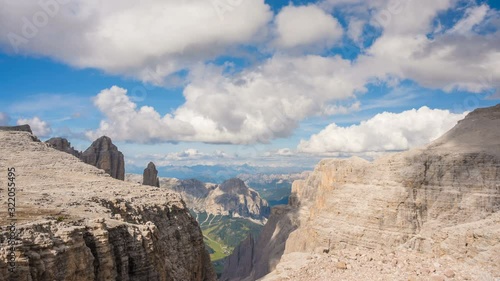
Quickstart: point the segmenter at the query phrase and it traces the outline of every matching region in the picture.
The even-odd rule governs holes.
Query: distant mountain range
[[[304,171],[304,167],[269,167],[253,166],[246,164],[237,166],[231,165],[205,165],[183,166],[157,166],[158,170],[158,175],[161,177],[175,178],[183,180],[184,179],[190,179],[195,178],[203,182],[221,183],[226,180],[231,178],[240,177],[240,175],[266,175],[299,174]],[[142,174],[144,167],[129,165],[127,167],[127,173],[138,174]]]
[[[182,180],[174,178],[162,178],[159,179],[161,188],[167,188],[175,191],[179,193],[190,209],[197,213],[205,212],[209,214],[245,218],[265,223],[270,213],[270,208],[267,201],[261,198],[258,192],[248,187],[241,179],[233,178],[227,180],[220,184],[209,183],[205,183],[196,179],[192,179]],[[126,181],[142,183],[142,175],[126,174]]]
[[[196,179],[185,179],[167,178],[161,177],[159,181],[160,189],[169,189],[178,192],[190,210],[193,217],[198,221],[204,236],[204,241],[209,252],[217,273],[222,273],[223,265],[223,259],[232,252],[234,248],[249,235],[257,236],[270,215],[270,207],[267,201],[260,196],[258,192],[251,188],[242,180],[238,178],[233,178],[226,180],[220,184],[212,183],[206,183]],[[136,174],[126,174],[125,181],[143,183],[143,176]]]

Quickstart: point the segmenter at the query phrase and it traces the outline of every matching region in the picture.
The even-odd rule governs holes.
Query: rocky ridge
[[[60,151],[62,151],[70,154],[78,158],[82,157],[81,156],[81,152],[80,152],[76,150],[72,147],[70,142],[67,139],[59,137],[55,137],[46,141],[47,144]]]
[[[29,132],[0,131],[0,162],[3,171],[10,167],[15,167],[17,234],[15,239],[16,273],[11,275],[6,264],[8,249],[7,208],[0,208],[0,280],[182,280],[212,281],[216,279],[208,253],[205,249],[200,228],[185,206],[179,195],[171,191],[115,180],[102,170],[84,163],[75,157],[58,151],[43,143],[33,141],[33,137]],[[0,201],[6,202],[6,177],[1,177]]]
[[[252,250],[240,247],[229,258],[222,280],[280,280],[453,280],[497,280],[500,275],[500,105],[489,108],[475,110],[442,137],[425,147],[404,152],[386,155],[371,162],[355,157],[348,159],[328,159],[321,161],[307,179],[294,181],[288,209],[278,220],[293,226],[284,229],[268,223],[262,231],[275,233],[271,239],[257,242]],[[245,252],[256,251],[267,243],[285,244],[284,251],[260,257],[256,253],[246,271],[230,262],[248,256]]]
[[[52,138],[44,142],[52,147],[60,151],[68,153],[78,158],[86,163],[94,166],[103,170],[115,179],[124,180],[125,174],[125,165],[124,156],[112,142],[110,138],[106,136],[102,136],[96,140],[83,152],[75,150],[67,139],[59,137]]]
[[[0,131],[20,131],[29,132],[31,135],[32,133],[32,131],[30,126],[26,124],[22,125],[14,126],[0,126]]]

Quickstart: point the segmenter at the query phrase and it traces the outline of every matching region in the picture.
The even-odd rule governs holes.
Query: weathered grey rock
[[[475,110],[442,137],[425,147],[404,152],[386,155],[371,162],[355,157],[348,159],[326,159],[321,161],[307,179],[294,181],[289,205],[294,210],[286,220],[297,221],[298,228],[288,235],[283,255],[265,256],[259,261],[265,265],[270,263],[271,259],[280,260],[276,270],[261,280],[287,280],[273,277],[286,275],[283,271],[285,264],[300,264],[303,253],[338,253],[360,248],[368,252],[395,252],[405,249],[417,252],[421,255],[422,260],[409,262],[410,266],[420,266],[424,261],[429,264],[438,257],[447,256],[454,268],[471,272],[487,280],[500,277],[500,105],[488,108]],[[362,280],[358,275],[365,269],[353,270],[345,270],[343,280]],[[250,274],[227,280],[254,280],[252,273],[266,268],[255,264]],[[335,275],[327,275],[318,280],[333,280]],[[290,278],[294,280],[312,280],[305,273],[303,278]],[[233,267],[229,267],[224,276],[232,276]],[[310,273],[321,269],[307,267]],[[385,279],[402,279],[385,276]],[[278,240],[271,236],[269,242]],[[384,266],[378,274],[384,274]]]
[[[148,185],[152,186],[159,187],[159,183],[158,172],[154,163],[150,161],[146,169],[144,169],[143,176],[143,185]]]
[[[52,147],[60,151],[62,151],[70,154],[78,158],[80,158],[82,153],[76,150],[72,147],[70,142],[67,139],[59,137],[54,137],[44,142],[48,144]]]
[[[281,205],[272,208],[271,214],[257,241],[255,241],[254,237],[250,236],[234,249],[232,254],[225,259],[224,271],[220,279],[222,281],[245,280],[245,281],[256,280],[260,278],[275,269],[285,249],[285,244],[289,235],[298,227],[298,222],[295,218],[294,210],[291,206]]]
[[[220,184],[204,183],[195,179],[185,180],[181,180],[169,178],[160,178],[160,186],[174,190],[179,192],[190,208],[197,212],[205,212],[216,215],[225,215],[237,217],[249,218],[264,222],[266,221],[270,213],[270,209],[267,201],[261,198],[258,192],[250,188],[241,180],[236,178],[228,180]]]
[[[250,234],[246,239],[241,242],[233,251],[232,255],[225,258],[224,265],[225,270],[219,279],[221,281],[226,281],[243,276],[247,276],[251,275],[254,268],[254,259],[257,258],[256,254],[257,250],[255,238]]]
[[[87,164],[68,154],[53,149],[41,143],[33,142],[28,132],[0,132],[0,162],[3,167],[15,167],[17,231],[15,238],[16,246],[16,274],[8,272],[7,255],[9,246],[7,226],[9,222],[4,211],[0,217],[0,281],[22,280],[43,281],[61,280],[88,281],[120,280],[141,281],[151,280],[156,281],[178,280],[215,281],[216,277],[204,246],[201,230],[178,194],[165,189],[161,189],[115,180],[102,170]],[[0,191],[0,202],[7,202],[6,191]]]
[[[250,188],[240,179],[236,178],[231,178],[233,179],[226,180],[215,189],[214,196],[209,200],[220,206],[234,216],[234,215],[256,219],[268,218],[270,213],[270,208],[265,200],[261,198],[258,192]],[[220,194],[216,191],[221,191],[221,194]]]
[[[15,126],[0,126],[0,131],[21,131],[28,132],[32,134],[32,131],[29,125],[27,124],[23,125]]]
[[[103,170],[114,178],[121,180],[124,180],[125,176],[125,164],[123,155],[112,142],[111,138],[104,136],[98,139],[92,143],[90,147],[81,154],[81,160],[86,163],[94,166]]]

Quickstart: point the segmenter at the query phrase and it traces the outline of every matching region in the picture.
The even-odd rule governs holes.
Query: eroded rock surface
[[[41,143],[32,141],[32,134],[25,132],[10,132],[0,131],[0,168],[6,171],[8,167],[15,167],[17,229],[19,233],[16,237],[16,274],[9,273],[6,261],[8,251],[7,208],[0,208],[0,280],[30,280],[34,281],[71,280],[186,280],[209,281],[216,280],[209,256],[204,246],[202,233],[194,218],[189,213],[179,195],[171,191],[115,180],[102,170],[86,164],[71,155],[57,151]],[[1,177],[0,202],[6,202],[6,177]]]
[[[111,175],[114,179],[124,180],[125,174],[125,164],[123,155],[112,142],[110,138],[106,136],[103,136],[93,142],[90,147],[81,154],[81,160],[86,163],[94,166],[98,168],[102,169],[107,173]]]
[[[289,205],[293,210],[286,219],[296,222],[298,228],[280,241],[286,244],[284,253],[255,259],[250,274],[236,274],[230,263],[224,276],[228,276],[227,280],[253,280],[252,272],[265,271],[276,259],[281,260],[273,272],[261,280],[437,280],[456,273],[456,280],[497,280],[500,275],[500,105],[491,108],[475,110],[442,137],[425,147],[404,152],[387,155],[370,162],[356,157],[348,159],[328,159],[321,161],[307,179],[294,182]],[[402,253],[400,258],[379,258],[395,252]],[[371,263],[370,255],[377,258],[381,264]],[[264,230],[271,231],[276,227],[265,225]],[[346,268],[341,269],[337,266],[339,262],[344,262]],[[277,243],[279,238],[273,236],[268,240]],[[444,269],[434,264],[445,264]],[[367,258],[365,262],[356,261]]]
[[[271,214],[266,224],[257,240],[252,236],[250,236],[234,249],[232,254],[225,259],[224,271],[220,279],[221,281],[236,280],[241,280],[250,281],[258,279],[275,269],[285,249],[285,244],[288,237],[298,226],[294,210],[290,206],[282,205],[272,208]]]

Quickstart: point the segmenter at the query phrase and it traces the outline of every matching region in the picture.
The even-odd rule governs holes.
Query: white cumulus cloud
[[[22,125],[26,124],[30,125],[33,134],[39,137],[46,137],[50,135],[52,131],[50,124],[45,121],[41,120],[40,118],[35,116],[36,117],[34,117],[30,119],[22,119],[22,118],[17,120],[17,125]]]
[[[454,26],[440,34],[433,34],[433,38],[429,38],[429,34],[433,32],[433,22],[439,14],[453,7],[456,3],[450,0],[398,1],[378,7],[372,20],[372,24],[382,27],[382,35],[366,50],[366,54],[359,57],[356,62],[356,72],[360,75],[368,77],[376,77],[380,79],[409,79],[417,82],[420,86],[448,91],[452,91],[458,89],[478,93],[500,87],[500,70],[497,66],[500,62],[500,35],[498,31],[487,35],[475,33],[461,34],[474,26],[481,23],[485,20],[484,14],[490,12],[497,15],[486,5],[470,8]]]
[[[92,140],[105,134],[115,140],[131,140],[141,143],[159,141],[176,140],[194,134],[192,126],[190,124],[174,120],[171,115],[162,116],[153,108],[148,106],[144,106],[138,109],[136,104],[130,100],[125,89],[115,86],[101,91],[94,99],[94,105],[105,115],[106,119],[101,121],[99,129],[92,132],[87,132],[87,136]]]
[[[7,51],[48,56],[77,67],[87,67],[98,68],[114,74],[122,74],[137,77],[145,81],[161,84],[164,77],[201,60],[209,59],[224,53],[228,48],[252,42],[272,18],[272,13],[264,0],[241,1],[223,0],[191,0],[187,1],[169,0],[146,0],[138,2],[134,0],[110,0],[106,1],[88,0],[65,0],[21,1],[0,0],[0,46]]]
[[[359,124],[346,127],[340,127],[333,123],[329,125],[319,133],[311,136],[309,140],[302,140],[298,146],[298,150],[301,152],[317,154],[330,153],[356,153],[386,151],[404,150],[426,144],[439,137],[454,126],[457,122],[465,117],[466,113],[458,114],[454,114],[447,110],[433,109],[424,106],[417,110],[415,109],[397,113],[384,112],[376,115],[371,119],[364,121]]]
[[[449,32],[450,33],[457,33],[464,34],[470,32],[473,28],[484,20],[489,9],[488,5],[484,4],[480,6],[475,6],[468,8],[465,15],[461,20],[457,22]]]
[[[363,81],[345,71],[351,63],[338,57],[328,58],[317,56],[305,57],[273,57],[258,68],[247,70],[233,76],[226,76],[219,68],[202,66],[192,73],[192,82],[184,90],[185,103],[170,114],[162,116],[152,107],[146,106],[140,108],[126,96],[126,90],[115,86],[101,91],[94,100],[95,105],[106,117],[101,123],[99,129],[88,133],[90,138],[107,135],[116,140],[143,142],[166,141],[194,141],[243,144],[260,142],[265,143],[275,138],[289,136],[301,120],[309,116],[356,110],[360,105],[356,103],[349,107],[336,107],[330,103],[355,97],[354,92],[364,90]]]
[[[348,37],[352,39],[355,43],[362,43],[363,27],[364,29],[365,22],[362,20],[354,18],[349,21],[347,33]]]
[[[275,18],[276,32],[277,36],[273,44],[279,48],[306,48],[314,47],[314,49],[320,48],[320,49],[332,47],[342,36],[343,32],[342,26],[339,24],[338,20],[315,5],[310,5],[306,6],[288,6],[283,8]]]
[[[395,86],[402,80],[410,80],[420,87],[450,91],[458,89],[478,93],[500,88],[500,39],[498,11],[485,4],[469,7],[453,27],[445,26],[437,33],[435,24],[441,14],[458,7],[457,1],[449,0],[396,1],[390,0],[325,0],[316,5],[284,7],[274,18],[269,6],[262,0],[243,1],[225,0],[206,1],[148,0],[139,2],[132,0],[68,0],[51,14],[36,1],[20,1],[0,0],[0,48],[13,51],[10,33],[27,37],[16,46],[21,54],[46,56],[77,67],[92,67],[116,74],[133,76],[145,81],[162,84],[167,76],[181,69],[189,69],[183,94],[185,102],[166,115],[152,105],[140,107],[127,96],[127,90],[117,87],[102,90],[93,101],[104,117],[98,128],[86,133],[92,139],[104,134],[118,140],[144,143],[174,141],[194,141],[237,144],[266,143],[277,138],[289,137],[304,119],[320,115],[343,114],[364,109],[361,95],[371,83]],[[347,21],[347,36],[364,48],[359,54],[359,46],[352,46],[357,58],[353,60],[342,59],[342,54],[310,55],[318,49],[327,49],[342,41],[343,28],[332,14],[341,14]],[[233,55],[242,51],[251,56],[255,47],[257,55],[248,59],[253,63],[236,72],[206,63],[222,55]],[[46,25],[32,28],[33,15],[48,14]],[[56,3],[56,0],[47,0],[39,3]],[[275,47],[271,53],[266,53],[269,46]],[[478,32],[478,27],[485,27],[484,32]],[[497,20],[488,20],[496,14]]]

